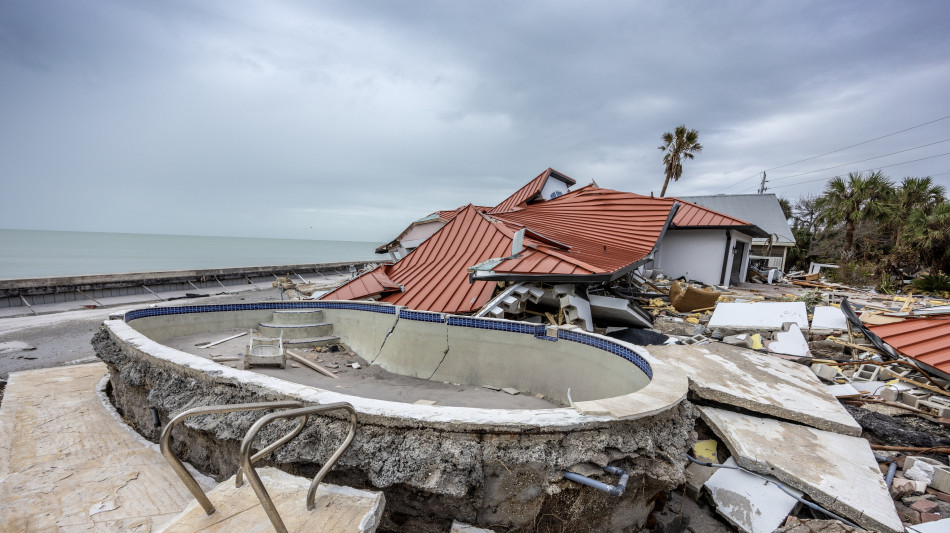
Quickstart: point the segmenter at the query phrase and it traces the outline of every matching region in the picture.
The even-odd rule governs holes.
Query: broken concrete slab
[[[775,340],[767,344],[767,349],[771,352],[802,357],[806,356],[810,353],[808,343],[797,324],[791,324],[787,331],[776,332],[774,336]]]
[[[745,349],[721,343],[712,343],[707,345],[697,346],[668,345],[651,347],[650,351],[655,357],[680,368],[687,374],[690,390],[701,398],[788,420],[804,423],[820,429],[856,436],[861,434],[861,427],[807,367]]]
[[[704,483],[716,505],[717,512],[740,530],[749,533],[770,533],[783,524],[786,518],[799,502],[781,490],[774,484],[779,481],[771,476],[764,476],[770,483],[759,477],[740,470],[720,468]],[[724,463],[727,466],[736,466],[735,460],[731,458]],[[797,496],[801,497],[802,492],[791,489]]]
[[[894,533],[904,530],[878,465],[866,440],[780,421],[741,414],[710,407],[700,407],[701,417],[724,442],[740,466],[752,471],[773,475],[786,485],[802,491],[820,505],[851,520],[864,527]]]
[[[924,523],[914,525],[912,530],[916,533],[945,533],[950,530],[950,518],[945,518],[940,520]]]
[[[820,329],[843,330],[847,329],[847,320],[840,308],[831,306],[817,306],[814,311],[811,326],[812,329]]]
[[[781,330],[784,323],[794,322],[805,329],[809,326],[806,307],[804,302],[755,302],[751,303],[718,303],[707,326],[709,329],[720,328],[747,330],[763,330],[772,331]]]

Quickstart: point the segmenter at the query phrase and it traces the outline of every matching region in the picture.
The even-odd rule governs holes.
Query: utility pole
[[[766,182],[766,172],[764,171],[763,170],[761,183],[758,192],[758,194],[762,194],[767,190],[765,186]]]

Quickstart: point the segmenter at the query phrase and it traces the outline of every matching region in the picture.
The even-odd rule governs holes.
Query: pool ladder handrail
[[[260,458],[286,443],[298,434],[306,422],[308,416],[320,412],[344,409],[349,414],[350,428],[344,441],[330,457],[312,481],[306,497],[306,511],[313,511],[315,507],[315,496],[319,485],[353,441],[356,432],[357,418],[355,409],[349,403],[339,402],[330,404],[308,406],[269,414],[262,417],[249,429],[242,442],[240,449],[241,468],[236,475],[236,484],[239,488],[243,483],[242,470],[246,475],[265,512],[278,533],[287,533],[287,530],[273,502],[254,467],[253,463]],[[262,428],[275,420],[300,416],[302,420],[294,431],[269,446],[252,457],[250,453],[252,444],[258,433]]]
[[[293,439],[302,431],[310,415],[319,412],[343,409],[349,412],[350,429],[344,441],[319,472],[312,482],[307,495],[306,505],[308,511],[313,511],[316,491],[323,478],[336,463],[352,442],[357,424],[356,412],[350,404],[343,402],[338,403],[303,407],[300,401],[277,401],[241,404],[226,404],[191,408],[177,415],[163,428],[160,439],[160,450],[173,469],[207,514],[212,515],[216,509],[202,489],[171,449],[171,436],[173,429],[187,418],[203,415],[270,409],[293,409],[275,412],[258,419],[245,435],[240,448],[240,466],[236,476],[236,486],[243,486],[243,474],[245,470],[252,487],[271,523],[279,533],[286,533],[287,530],[253,465],[257,461]],[[298,425],[290,432],[252,456],[250,454],[252,444],[258,433],[264,426],[277,419],[299,417]]]

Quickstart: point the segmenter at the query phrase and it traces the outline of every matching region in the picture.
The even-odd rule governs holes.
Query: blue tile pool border
[[[126,323],[145,317],[215,312],[266,310],[311,309],[330,309],[364,311],[386,314],[397,314],[400,319],[447,324],[451,326],[500,331],[531,335],[540,340],[555,342],[563,340],[584,344],[616,355],[635,365],[652,380],[653,374],[650,364],[636,352],[614,341],[583,332],[557,329],[557,337],[549,336],[546,325],[495,319],[453,315],[423,311],[411,310],[397,306],[363,303],[311,301],[299,301],[295,302],[275,302],[217,305],[171,307],[140,309],[128,312],[123,316]]]

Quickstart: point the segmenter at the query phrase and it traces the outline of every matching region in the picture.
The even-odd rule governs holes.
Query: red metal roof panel
[[[589,186],[568,193],[552,200],[529,205],[520,210],[493,215],[498,218],[518,225],[570,247],[567,251],[539,246],[541,251],[571,263],[581,271],[598,274],[611,273],[642,259],[652,251],[667,222],[674,198],[654,198]],[[544,274],[535,267],[525,271],[520,268],[533,266],[524,259],[520,261],[507,261],[495,268],[495,272]]]
[[[752,226],[752,224],[743,220],[727,215],[718,212],[691,202],[676,199],[680,206],[673,221],[673,225],[680,228],[687,227],[697,227]]]
[[[909,318],[903,321],[889,324],[867,326],[885,342],[902,354],[950,375],[950,317],[938,318]]]
[[[347,300],[362,299],[388,292],[397,291],[401,288],[386,275],[385,270],[389,265],[382,265],[372,270],[365,273],[345,284],[339,287],[322,297],[324,299],[338,299]]]

